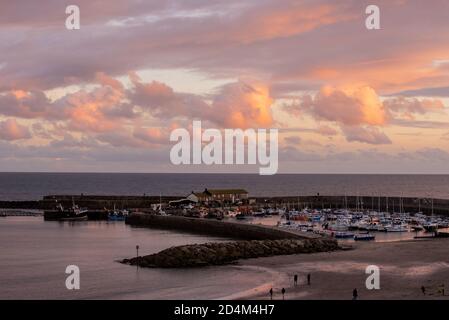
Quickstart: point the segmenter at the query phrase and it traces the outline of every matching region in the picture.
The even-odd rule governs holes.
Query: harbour
[[[330,196],[317,194],[312,196],[308,195],[279,197],[253,197],[244,189],[206,189],[202,191],[192,192],[184,197],[155,195],[134,196],[104,195],[49,195],[36,202],[28,209],[29,201],[2,202],[4,208],[0,211],[0,215],[43,215],[45,220],[109,220],[124,221],[131,213],[139,213],[151,216],[170,216],[231,221],[250,224],[261,224],[286,230],[332,237],[342,240],[375,240],[377,235],[384,233],[395,234],[407,234],[406,239],[438,236],[446,237],[449,225],[449,200],[443,199],[403,197],[381,197],[353,195]],[[381,239],[404,239],[403,236],[381,237]],[[195,231],[202,228],[191,228]]]
[[[232,188],[223,188],[219,183],[205,185],[195,188],[184,187],[185,193],[174,194],[158,192],[132,195],[74,193],[48,194],[36,200],[27,199],[2,202],[0,225],[2,242],[11,244],[2,249],[1,281],[6,284],[1,297],[57,298],[156,299],[179,299],[192,297],[238,299],[265,299],[267,291],[272,287],[278,299],[282,287],[287,288],[287,299],[326,297],[342,298],[355,279],[348,279],[345,272],[355,272],[367,262],[377,262],[383,268],[386,279],[392,279],[399,268],[418,273],[414,287],[402,282],[403,290],[391,289],[384,294],[389,297],[398,297],[405,293],[410,297],[419,297],[419,287],[423,284],[431,290],[444,280],[443,268],[446,260],[444,253],[447,216],[446,212],[449,201],[444,198],[398,196],[364,196],[360,194],[310,194],[283,196],[255,195],[236,183]],[[168,249],[179,250],[186,246],[200,247],[213,243],[215,250],[231,250],[233,243],[243,241],[262,241],[263,248],[274,248],[274,241],[303,241],[309,239],[327,239],[338,242],[340,247],[352,249],[324,252],[285,254],[289,251],[260,251],[257,246],[241,255],[245,259],[217,260],[211,255],[212,265],[195,258],[189,268],[137,268],[119,262],[136,256],[136,244],[141,255],[155,255]],[[82,292],[69,293],[61,283],[67,264],[78,264],[83,271]],[[299,291],[290,285],[290,279],[296,269],[311,273],[317,284],[312,290]],[[48,213],[55,213],[58,205],[71,212],[85,214],[88,219],[52,219]],[[434,268],[428,282],[425,278],[428,273],[414,269]],[[320,286],[325,279],[336,285],[329,289]],[[36,276],[29,286],[23,287],[24,279]],[[367,297],[379,297],[375,293],[361,292]],[[392,259],[391,254],[401,257],[401,261]],[[12,244],[8,239],[22,239]],[[423,228],[436,225],[436,230]],[[280,246],[287,249],[287,243]]]

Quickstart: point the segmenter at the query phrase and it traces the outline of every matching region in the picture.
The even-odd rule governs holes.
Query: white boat
[[[370,241],[375,240],[375,236],[370,234],[358,234],[354,235],[354,240],[357,241]]]
[[[335,231],[347,231],[348,229],[348,225],[343,224],[339,223],[335,223],[333,224],[329,224],[328,229],[328,230]]]
[[[388,225],[390,226],[385,226],[385,231],[388,232],[407,232],[409,231],[407,226],[403,225]]]

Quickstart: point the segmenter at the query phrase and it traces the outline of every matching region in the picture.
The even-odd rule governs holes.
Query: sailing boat
[[[425,232],[436,232],[438,229],[438,224],[433,222],[434,218],[433,216],[434,214],[434,201],[432,197],[431,202],[431,219],[427,223],[423,224],[423,228],[427,231]]]
[[[161,215],[165,215],[163,216],[167,215],[165,211],[162,208],[162,195],[160,192],[160,200],[158,214]]]

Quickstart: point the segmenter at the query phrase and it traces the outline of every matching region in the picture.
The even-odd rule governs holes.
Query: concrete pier
[[[235,222],[221,221],[210,219],[192,218],[177,216],[164,216],[140,213],[133,213],[126,219],[126,223],[133,226],[137,226],[155,228],[175,230],[188,232],[236,239],[251,240],[267,240],[290,239],[316,239],[322,237],[312,233],[286,230],[275,227],[266,226],[243,223]]]

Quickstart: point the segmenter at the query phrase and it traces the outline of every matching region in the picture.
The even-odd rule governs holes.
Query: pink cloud
[[[416,98],[408,98],[399,96],[401,97],[397,97],[385,100],[384,103],[385,108],[392,112],[403,114],[409,118],[414,118],[414,114],[426,114],[426,113],[443,111],[444,107],[444,103],[438,99],[424,99],[420,100]]]
[[[0,94],[0,114],[8,116],[13,116],[23,118],[35,118],[43,116],[52,117],[58,117],[57,112],[53,113],[50,107],[50,102],[42,91],[13,90]]]
[[[375,127],[357,127],[348,126],[343,128],[344,133],[348,142],[360,142],[370,144],[390,144],[393,142],[385,134]]]
[[[13,141],[14,140],[28,139],[31,138],[31,134],[27,127],[24,126],[17,123],[18,122],[14,119],[7,119],[7,120],[0,122],[0,139],[3,140]]]
[[[338,134],[338,131],[335,129],[329,126],[325,125],[320,125],[316,131],[321,134],[327,136],[334,136]]]

